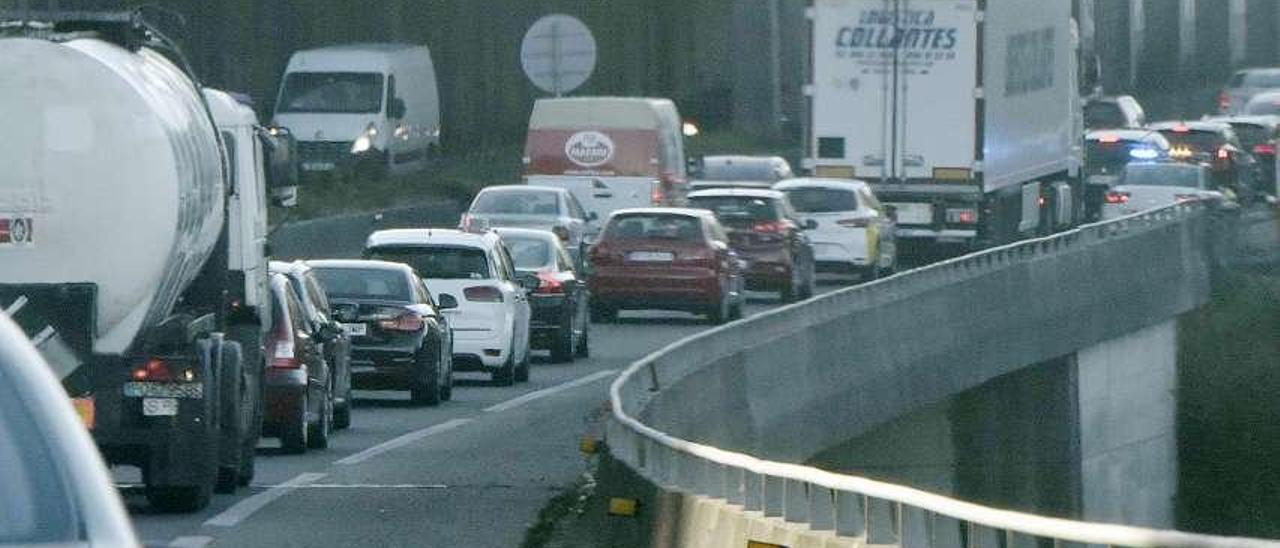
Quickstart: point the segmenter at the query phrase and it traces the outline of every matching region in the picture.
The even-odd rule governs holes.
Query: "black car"
[[[350,362],[351,342],[339,323],[334,319],[327,295],[311,268],[302,261],[296,261],[291,263],[272,261],[269,267],[271,274],[284,274],[299,297],[307,320],[313,332],[323,332],[332,334],[332,338],[321,342],[323,354],[331,369],[332,376],[334,405],[334,429],[347,429],[351,424],[352,388]]]
[[[333,399],[331,371],[323,353],[323,343],[338,336],[327,327],[314,331],[305,314],[301,299],[285,274],[273,274],[270,279],[273,319],[266,346],[269,361],[264,380],[266,401],[263,425],[263,436],[280,438],[282,449],[287,453],[304,453],[308,448],[327,449],[333,422]]]
[[[589,295],[586,279],[579,276],[572,258],[560,239],[552,232],[525,229],[501,228],[494,230],[500,235],[512,258],[518,276],[525,279],[521,284],[530,289],[531,316],[530,336],[532,348],[550,350],[552,361],[565,362],[589,355]]]
[[[1261,199],[1266,195],[1276,193],[1276,146],[1280,136],[1280,115],[1239,115],[1235,116],[1210,118],[1209,120],[1223,122],[1230,124],[1245,149],[1252,153],[1257,161],[1257,176],[1255,180],[1255,197]]]
[[[453,336],[447,321],[441,311],[457,307],[457,300],[451,296],[442,294],[436,303],[417,273],[409,266],[399,263],[363,260],[322,260],[307,262],[328,295],[334,315],[352,341],[351,362],[353,386],[360,389],[385,390],[409,390],[412,401],[419,404],[434,405],[451,398],[453,385]]]
[[[1172,146],[1169,158],[1178,161],[1203,164],[1210,166],[1215,187],[1222,190],[1230,189],[1243,202],[1253,201],[1255,197],[1256,179],[1259,175],[1257,161],[1243,146],[1231,125],[1223,122],[1207,121],[1184,122],[1174,121],[1154,124],[1150,128],[1157,130],[1169,140]]]

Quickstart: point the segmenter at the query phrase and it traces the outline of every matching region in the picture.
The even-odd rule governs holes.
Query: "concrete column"
[[[1176,320],[1172,320],[1079,351],[1076,358],[1079,412],[1083,519],[1159,528],[1173,528],[1178,475],[1176,426],[1177,340]]]
[[[1177,61],[1179,69],[1184,70],[1192,68],[1195,60],[1197,38],[1196,33],[1196,0],[1179,0],[1178,37],[1178,57]]]
[[[1247,26],[1247,0],[1229,0],[1228,31],[1229,46],[1231,66],[1236,67],[1244,63],[1246,58],[1248,37]]]
[[[1129,56],[1127,69],[1128,79],[1128,88],[1133,89],[1138,85],[1139,65],[1144,56],[1145,38],[1145,12],[1143,0],[1130,0],[1129,21]]]

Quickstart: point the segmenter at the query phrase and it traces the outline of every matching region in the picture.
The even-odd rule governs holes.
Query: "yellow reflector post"
[[[638,503],[635,499],[622,498],[614,497],[609,499],[608,510],[608,514],[616,516],[633,516],[636,514]]]
[[[73,398],[72,402],[75,409],[85,427],[90,430],[94,428],[96,420],[96,413],[95,402],[93,398]]]
[[[853,166],[837,165],[822,165],[814,167],[814,175],[818,177],[837,178],[854,178],[856,171]]]
[[[747,544],[747,548],[789,548],[784,545],[765,542],[749,540]]]
[[[938,167],[933,169],[933,178],[936,180],[968,180],[972,179],[972,170],[968,168]]]
[[[596,439],[589,437],[583,437],[580,442],[579,449],[581,453],[589,455],[596,454],[598,451],[598,442]]]

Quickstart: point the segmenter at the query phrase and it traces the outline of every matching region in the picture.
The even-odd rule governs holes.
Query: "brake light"
[[[274,337],[274,348],[272,353],[270,366],[274,368],[294,369],[300,367],[300,362],[296,359],[294,335],[289,324],[286,322],[278,325]]]
[[[665,200],[665,194],[660,181],[655,181],[651,183],[651,192],[650,196],[651,200],[651,205],[658,206],[663,205]]]
[[[866,218],[851,218],[849,219],[843,219],[835,221],[837,225],[850,228],[864,228],[870,225],[870,219]]]
[[[1230,158],[1230,153],[1225,147],[1217,149],[1216,156],[1218,160],[1226,160]]]
[[[1254,154],[1263,155],[1275,155],[1276,151],[1276,146],[1272,143],[1262,143],[1254,146],[1252,150]]]
[[[142,365],[135,367],[131,373],[131,377],[134,381],[167,382],[174,380],[168,364],[164,360],[157,358],[153,358],[148,360]]]
[[[1171,130],[1176,133],[1186,133],[1190,131],[1189,127],[1184,125],[1178,125]]]
[[[1110,144],[1119,142],[1119,137],[1115,135],[1105,135],[1099,138],[1099,143],[1106,143]]]
[[[787,224],[782,221],[762,221],[754,224],[752,228],[753,232],[764,234],[776,234],[785,232],[787,229]]]
[[[540,283],[538,288],[535,290],[535,294],[548,295],[560,295],[564,294],[564,285],[562,281],[556,278],[555,274],[547,271],[538,271],[537,276]]]
[[[946,210],[946,221],[950,224],[974,224],[977,222],[978,214],[976,209],[968,208],[951,208]],[[1038,199],[1043,201],[1043,198]]]
[[[490,286],[477,286],[464,289],[464,296],[466,300],[474,302],[499,303],[503,302],[503,296],[501,290],[496,287]]]
[[[1105,196],[1105,202],[1109,204],[1123,204],[1128,203],[1131,194],[1124,192],[1117,192],[1113,191],[1107,193]]]
[[[416,332],[422,329],[425,324],[424,320],[416,314],[411,312],[407,312],[394,318],[381,320],[377,323],[380,329],[390,331]]]

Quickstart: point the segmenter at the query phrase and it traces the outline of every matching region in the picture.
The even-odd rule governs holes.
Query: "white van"
[[[410,172],[425,167],[425,160],[437,149],[440,138],[440,121],[437,82],[429,49],[425,46],[400,44],[352,44],[300,51],[293,54],[283,76],[275,107],[274,124],[289,129],[298,141],[303,174],[332,172],[341,168],[355,168],[374,175]]]
[[[603,219],[618,209],[639,207],[684,205],[688,187],[681,119],[674,103],[667,99],[627,97],[578,97],[572,98],[539,99],[535,104],[530,119],[524,158],[525,182],[531,185],[556,187],[568,189],[588,211]]]

